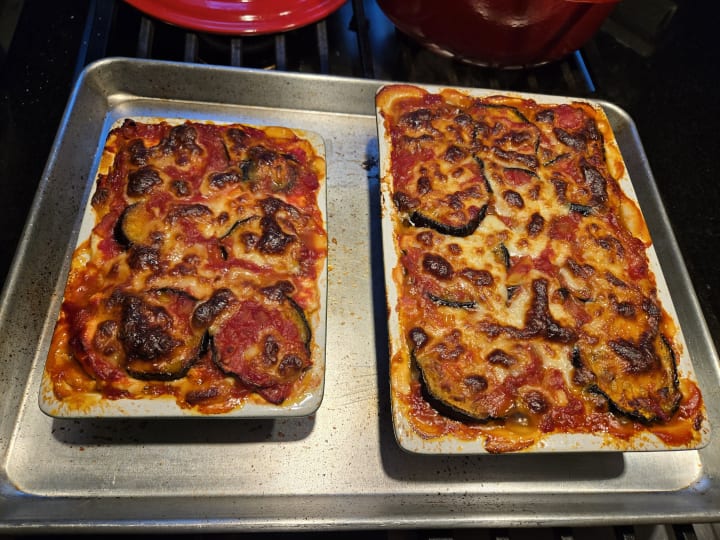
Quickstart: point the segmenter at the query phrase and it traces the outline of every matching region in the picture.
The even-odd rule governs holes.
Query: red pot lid
[[[226,34],[243,35],[265,34],[286,31],[313,23],[325,17],[340,7],[347,0],[125,0],[130,4],[146,14],[169,23],[197,31]]]

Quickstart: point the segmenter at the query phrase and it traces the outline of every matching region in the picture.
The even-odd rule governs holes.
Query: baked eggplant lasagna
[[[323,371],[314,370],[320,345],[316,339],[323,299],[327,238],[320,196],[324,197],[325,163],[321,148],[306,135],[286,128],[198,122],[138,121],[127,119],[109,132],[86,219],[90,232],[74,252],[62,306],[44,372],[61,411],[81,411],[118,400],[170,399],[181,409],[204,414],[231,412],[249,403],[283,406],[300,401],[320,385]]]
[[[662,303],[649,253],[651,242],[639,205],[620,187],[625,168],[603,109],[582,102],[540,103],[530,98],[493,95],[481,97],[450,89],[432,91],[402,84],[381,88],[377,96],[385,227],[387,277],[391,316],[391,376],[394,419],[420,441],[449,439],[458,443],[474,441],[486,452],[502,452],[544,447],[552,435],[593,435],[614,448],[631,449],[652,438],[662,448],[695,447],[703,437],[704,413],[700,390],[678,358],[684,353],[678,327]]]

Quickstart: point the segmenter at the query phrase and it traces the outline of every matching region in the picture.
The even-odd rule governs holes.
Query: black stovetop
[[[355,0],[327,19],[329,54],[324,64],[291,56],[304,48],[295,46],[293,40],[303,40],[307,29],[288,37],[287,71],[323,71],[336,75],[490,87],[599,98],[616,103],[633,117],[716,346],[720,344],[720,211],[720,189],[714,184],[720,172],[720,104],[716,96],[720,81],[720,49],[716,42],[716,22],[704,3],[685,0],[626,0],[597,36],[581,52],[584,65],[575,57],[530,71],[500,71],[462,65],[423,50],[395,32],[373,0]],[[0,0],[0,15],[5,4],[23,4],[8,51],[0,50],[0,282],[5,280],[75,77],[87,62],[103,56],[135,56],[140,16],[128,5],[107,0],[63,2]],[[219,57],[215,36],[201,36],[201,55],[195,61],[215,63]],[[358,48],[356,33],[366,27],[354,16],[352,4],[362,5],[367,16],[368,41]],[[155,58],[182,60],[183,52],[163,44],[155,47]],[[180,30],[156,25],[156,34],[171,40]],[[85,24],[94,13],[94,25]]]

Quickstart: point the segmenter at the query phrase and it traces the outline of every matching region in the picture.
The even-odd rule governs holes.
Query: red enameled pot
[[[582,46],[595,34],[619,0],[378,0],[378,4],[391,21],[402,31],[432,50],[476,64],[506,67],[519,67],[537,65],[558,59]]]

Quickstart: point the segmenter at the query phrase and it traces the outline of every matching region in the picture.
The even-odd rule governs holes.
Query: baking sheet
[[[185,418],[202,416],[209,418],[272,418],[309,415],[315,412],[322,402],[324,386],[327,289],[327,256],[317,280],[319,307],[311,316],[309,322],[312,329],[311,357],[314,364],[304,375],[306,382],[297,394],[281,404],[275,405],[251,395],[240,405],[224,413],[204,414],[194,408],[180,407],[173,395],[149,396],[138,399],[98,399],[100,393],[88,392],[81,396],[73,396],[74,400],[66,401],[59,399],[54,392],[52,376],[48,370],[44,369],[38,399],[41,410],[50,416],[62,418]],[[87,198],[83,201],[79,229],[74,246],[75,250],[88,239],[98,220],[91,203],[105,142],[110,131],[121,126],[127,116],[114,117],[111,112],[106,118],[106,127],[96,142],[95,156],[88,156],[93,166]],[[308,141],[318,157],[325,158],[325,145],[321,135],[307,130],[295,129],[296,135]],[[327,213],[326,176],[319,178],[320,186],[317,196],[317,202],[324,228],[327,232]],[[184,123],[185,118],[133,116],[134,121],[146,123],[156,123],[163,121],[171,125]],[[196,120],[202,123],[227,124],[209,117]],[[77,406],[77,397],[83,398],[82,406]],[[267,125],[253,124],[258,127],[271,127]]]
[[[715,437],[702,451],[545,455],[424,456],[405,453],[395,442],[390,414],[386,313],[381,244],[374,95],[381,82],[140,60],[106,59],[89,67],[79,80],[59,130],[0,304],[0,391],[0,448],[3,454],[0,530],[73,531],[76,526],[88,531],[261,531],[374,528],[555,526],[661,522],[706,522],[720,519],[720,441]],[[37,397],[44,358],[61,297],[63,281],[79,225],[77,221],[92,169],[88,162],[104,129],[116,117],[135,114],[222,118],[300,126],[323,135],[327,150],[329,258],[325,396],[315,416],[276,420],[53,420],[38,410]],[[705,399],[711,425],[720,419],[718,360],[631,119],[623,111],[605,104],[650,228]]]
[[[400,355],[404,358],[409,358],[406,338],[402,336],[398,312],[398,291],[393,274],[400,265],[400,248],[396,240],[395,222],[399,219],[393,202],[390,134],[386,132],[385,118],[380,107],[375,110],[378,128],[382,213],[382,229],[385,271],[385,281],[388,297],[390,357]],[[549,433],[538,436],[538,441],[522,451],[530,453],[553,452],[597,452],[679,450],[704,447],[710,439],[710,426],[705,419],[696,439],[685,445],[671,445],[648,431],[638,433],[629,440],[616,439],[602,432],[586,433]],[[399,403],[399,394],[405,394],[398,380],[391,380],[391,385],[396,385],[391,394],[393,424],[398,442],[407,451],[429,454],[474,454],[487,452],[485,436],[480,434],[474,439],[450,435],[427,438],[414,429],[406,407]],[[651,273],[655,278],[658,300],[678,328],[673,338],[678,350],[677,369],[681,378],[696,384],[697,380],[682,329],[678,324],[676,310],[653,244],[646,251]],[[462,92],[472,97],[481,98],[500,94],[550,105],[570,104],[580,99],[519,92],[500,92],[496,90],[470,89]],[[617,180],[621,190],[634,203],[639,204],[635,189],[626,167],[623,167],[623,175]],[[449,87],[431,85],[414,85],[436,95]],[[616,143],[612,138],[605,141],[605,145],[615,147]],[[401,367],[409,380],[410,365]],[[564,372],[567,382],[571,376],[570,372]],[[645,209],[640,207],[644,217]]]

